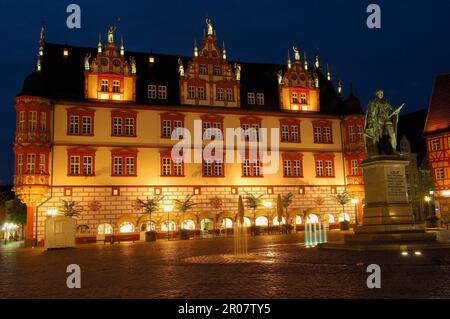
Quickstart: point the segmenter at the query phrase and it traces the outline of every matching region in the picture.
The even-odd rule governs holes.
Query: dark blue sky
[[[406,102],[405,113],[427,107],[434,78],[437,74],[450,73],[450,0],[411,1],[402,0],[388,1],[326,0],[292,1],[195,0],[161,1],[91,1],[72,0],[68,1],[42,0],[38,1],[2,0],[0,4],[0,22],[2,47],[0,51],[0,63],[2,74],[0,89],[0,107],[3,123],[0,133],[0,184],[12,183],[13,160],[12,145],[14,134],[15,118],[13,98],[21,89],[23,79],[33,70],[37,48],[40,23],[46,23],[46,41],[96,47],[99,30],[105,35],[108,26],[114,23],[116,15],[121,17],[116,35],[123,34],[125,38],[126,50],[191,55],[192,42],[194,35],[200,40],[206,14],[212,18],[220,40],[225,39],[229,58],[245,61],[285,63],[286,53],[294,41],[312,57],[315,47],[319,48],[322,65],[329,62],[334,79],[339,75],[344,85],[344,93],[348,94],[349,84],[352,80],[355,93],[365,106],[375,90],[380,87],[384,89],[387,97],[395,104]],[[366,27],[366,6],[371,3],[380,4],[382,11],[382,30],[371,30]],[[70,30],[66,26],[66,6],[71,3],[80,4],[82,12],[82,28]]]

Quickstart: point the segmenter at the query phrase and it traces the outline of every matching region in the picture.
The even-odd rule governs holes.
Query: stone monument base
[[[366,203],[364,207],[364,212],[362,226],[358,226],[354,228],[354,234],[349,234],[345,236],[345,245],[349,246],[398,245],[417,245],[434,243],[436,240],[436,233],[426,233],[424,224],[417,224],[415,223],[411,205],[408,199],[407,194],[405,167],[409,164],[409,160],[399,155],[372,156],[361,163],[363,171]]]

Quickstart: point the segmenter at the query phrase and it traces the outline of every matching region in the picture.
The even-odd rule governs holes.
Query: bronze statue
[[[369,101],[366,114],[365,123],[365,143],[369,158],[370,157],[376,155],[396,155],[399,153],[396,151],[397,143],[397,126],[399,114],[404,104],[394,110],[386,99],[384,99],[384,93],[382,90],[378,90],[375,94],[375,98],[376,99]]]

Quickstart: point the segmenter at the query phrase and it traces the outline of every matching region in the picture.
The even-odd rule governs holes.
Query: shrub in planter
[[[341,231],[345,231],[350,229],[350,222],[345,220],[346,221],[342,221],[338,224],[340,224],[340,229]]]
[[[157,232],[155,231],[147,231],[145,234],[145,241],[147,242],[156,241],[157,237]]]
[[[439,219],[438,217],[433,215],[434,216],[428,216],[425,221],[426,221],[426,227],[429,228],[436,228],[438,227],[438,223]]]
[[[180,229],[180,239],[182,240],[186,240],[190,239],[190,231],[186,229],[182,229],[181,231]]]
[[[260,227],[258,226],[252,226],[251,229],[251,235],[254,236],[259,236],[260,234]]]

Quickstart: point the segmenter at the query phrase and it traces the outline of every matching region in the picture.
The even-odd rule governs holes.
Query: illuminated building
[[[183,222],[177,211],[157,213],[150,221],[136,206],[136,199],[157,195],[165,196],[162,205],[170,205],[173,200],[194,193],[195,209],[185,214],[184,227],[200,229],[231,227],[235,219],[238,196],[249,192],[266,195],[266,200],[275,200],[278,194],[294,193],[290,223],[302,223],[305,212],[332,223],[342,218],[342,207],[331,197],[347,188],[363,199],[362,174],[359,164],[365,156],[363,135],[364,117],[358,99],[352,94],[345,100],[321,69],[317,53],[307,69],[306,56],[302,62],[298,51],[287,65],[233,62],[227,60],[227,53],[217,45],[216,33],[211,24],[202,37],[201,46],[194,42],[193,57],[149,53],[127,52],[122,38],[119,48],[114,42],[113,32],[109,33],[107,44],[103,46],[100,35],[96,49],[47,43],[41,36],[39,61],[35,71],[24,81],[23,90],[16,98],[17,125],[14,149],[15,155],[14,189],[21,200],[28,205],[28,223],[27,238],[32,239],[37,232],[39,241],[43,240],[44,222],[48,211],[58,209],[63,198],[73,200],[84,209],[78,220],[79,231],[94,236],[98,233],[132,233],[151,227],[161,231],[179,229]],[[195,120],[202,121],[201,129],[252,128],[258,133],[261,128],[276,128],[280,136],[279,168],[275,174],[265,174],[261,162],[246,160],[242,163],[215,162],[185,163],[171,159],[171,148],[178,142],[171,139],[171,134],[184,127],[193,133]],[[262,208],[257,211],[258,224],[274,224],[275,212]],[[354,220],[354,205],[349,205],[345,212]],[[252,223],[253,215],[247,211],[245,222]],[[205,134],[203,145],[214,138]]]

